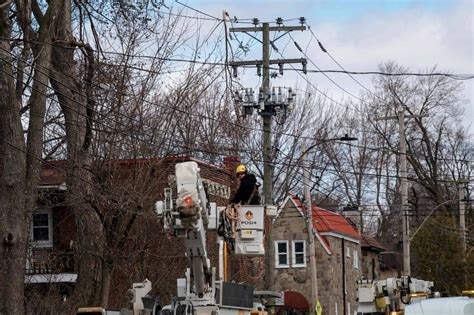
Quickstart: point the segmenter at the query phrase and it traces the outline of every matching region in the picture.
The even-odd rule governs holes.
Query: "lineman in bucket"
[[[236,169],[236,174],[239,181],[239,188],[230,202],[233,204],[250,205],[260,205],[260,197],[258,189],[260,185],[257,180],[254,174],[248,172],[247,167],[241,163]]]
[[[259,185],[254,174],[249,173],[245,165],[239,165],[236,169],[236,174],[239,181],[239,188],[224,211],[221,212],[220,220],[220,224],[218,228],[217,233],[227,241],[231,250],[235,250],[235,235],[238,222],[240,205],[260,205],[260,196],[258,190]]]

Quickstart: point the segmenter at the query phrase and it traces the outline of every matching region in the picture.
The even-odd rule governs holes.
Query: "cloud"
[[[392,59],[402,66],[409,67],[412,71],[424,70],[437,66],[440,71],[448,71],[454,73],[474,73],[474,32],[472,2],[465,1],[443,11],[425,10],[421,7],[410,7],[400,11],[384,12],[369,12],[346,23],[334,23],[328,22],[316,25],[315,31],[330,51],[346,68],[354,70],[374,70],[379,64]],[[466,123],[470,124],[474,123],[474,87],[472,81],[465,81],[465,89],[466,97],[470,99],[466,109]],[[319,54],[318,59],[323,61],[323,66],[331,67],[331,62]]]
[[[472,43],[473,31],[471,27],[472,19],[472,12],[463,5],[446,12],[423,11],[422,8],[416,8],[384,14],[379,13],[372,14],[368,13],[346,24],[336,24],[328,23],[317,26],[317,30],[326,42],[330,42],[339,54],[343,54],[349,63],[365,66],[373,66],[385,60],[391,59],[415,69],[423,69],[438,64],[441,68],[456,72],[465,71],[467,67],[472,69]]]
[[[377,70],[379,64],[392,60],[414,71],[425,70],[437,66],[438,70],[464,74],[474,74],[474,29],[473,2],[468,0],[462,1],[407,0],[399,1],[366,0],[348,1],[323,0],[309,1],[271,1],[267,0],[241,1],[195,1],[189,3],[207,12],[221,12],[224,7],[232,17],[236,15],[239,19],[257,17],[261,20],[271,21],[280,16],[284,18],[296,18],[304,15],[315,33],[334,57],[348,70],[363,71]],[[321,69],[338,69],[337,65],[321,51],[313,40],[307,52]],[[312,74],[310,78],[337,100],[350,97],[322,75]],[[474,80],[465,81],[465,96],[470,100],[466,106],[465,122],[474,126]],[[364,89],[345,75],[331,75],[333,79],[346,90],[355,95]],[[283,79],[273,80],[274,85],[294,85],[296,81],[302,82],[302,78],[286,72]],[[310,32],[293,32],[292,35],[304,50],[310,38]],[[302,57],[290,41],[283,53],[286,59]],[[242,81],[254,86],[258,82],[254,71],[248,69]],[[260,58],[260,45],[254,45],[248,59]],[[288,41],[288,37],[284,37],[276,43],[282,52]],[[370,76],[358,76],[357,79],[370,88]],[[282,58],[274,52],[271,58]],[[290,21],[289,25],[297,25],[298,21]],[[308,68],[315,68],[309,63]],[[242,24],[233,26],[248,26]],[[241,33],[240,38],[246,38]]]

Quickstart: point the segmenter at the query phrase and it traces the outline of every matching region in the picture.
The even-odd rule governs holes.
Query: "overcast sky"
[[[221,17],[224,9],[231,17],[235,16],[239,19],[258,18],[264,21],[273,21],[277,17],[288,19],[304,16],[315,34],[334,58],[350,71],[376,71],[379,64],[391,60],[416,72],[437,66],[439,71],[461,74],[474,74],[474,0],[454,1],[450,0],[299,0],[187,0],[188,5],[213,15]],[[320,74],[308,74],[309,78],[336,100],[352,98]],[[313,40],[309,46],[307,53],[320,69],[338,69],[337,65],[326,55],[321,52]],[[467,100],[465,107],[465,123],[474,125],[474,80],[465,81],[465,96]],[[331,75],[334,80],[352,94],[358,95],[362,88],[345,75]],[[291,42],[285,49],[289,37],[284,37],[275,43],[286,58],[297,58],[302,57]],[[311,38],[310,32],[294,32],[293,36],[304,50]],[[285,73],[284,78],[272,80],[272,85],[288,85],[290,80],[304,82],[301,78]],[[258,84],[254,71],[247,70],[242,79],[250,84]],[[261,51],[260,45],[254,43],[249,54],[249,59],[259,58]],[[356,76],[366,87],[371,88],[370,76]],[[240,40],[247,42],[248,38],[241,33]],[[290,21],[285,25],[297,25],[297,21]],[[282,58],[273,52],[271,58]],[[247,24],[237,24],[238,28]],[[308,68],[315,68],[309,63]]]

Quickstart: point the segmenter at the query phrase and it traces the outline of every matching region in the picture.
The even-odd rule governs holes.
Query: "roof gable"
[[[360,235],[352,226],[345,217],[341,215],[331,211],[312,205],[313,225],[319,233],[323,233],[330,232],[340,234],[358,240],[360,239]],[[306,208],[303,205],[301,200],[295,195],[290,193],[286,200],[291,200],[300,213],[304,217],[306,212]]]
[[[289,193],[285,199],[280,205],[277,215],[273,220],[274,223],[283,211],[289,208],[293,208],[297,210],[302,219],[305,219],[306,215],[303,211],[304,210],[302,206],[301,200],[293,194]],[[318,231],[315,229],[315,237],[319,242],[328,255],[331,255],[333,252],[331,247],[329,243],[325,237],[320,235]]]
[[[294,196],[290,193],[284,200],[285,201],[281,202],[279,207],[278,208],[277,214],[273,220],[273,222],[276,221],[285,208],[294,208],[298,211],[299,215],[303,218],[305,217],[305,213],[303,212],[301,207],[301,203],[299,203],[295,202]]]

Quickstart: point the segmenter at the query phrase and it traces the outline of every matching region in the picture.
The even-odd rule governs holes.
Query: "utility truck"
[[[425,300],[406,306],[404,315],[474,315],[474,290],[468,290],[463,292],[462,296],[445,297],[441,297],[436,299],[431,299]]]
[[[357,315],[400,315],[404,314],[405,305],[413,304],[434,296],[435,294],[432,290],[434,285],[432,281],[428,281],[412,278],[408,276],[404,276],[399,278],[390,278],[383,280],[360,280],[357,282],[358,286],[358,306]]]
[[[176,182],[176,200],[173,199],[173,193],[171,189],[165,189],[165,200],[156,203],[157,214],[163,218],[164,229],[172,236],[183,241],[189,266],[185,273],[185,278],[177,279],[177,295],[173,302],[163,313],[177,315],[191,314],[195,315],[206,314],[237,315],[250,314],[254,307],[253,289],[252,285],[224,282],[224,271],[226,267],[224,243],[230,245],[237,255],[264,255],[263,234],[264,206],[228,206],[218,211],[216,204],[209,202],[197,162],[192,161],[175,164]],[[219,230],[219,276],[215,268],[211,266],[207,248],[206,237],[208,229]]]
[[[183,242],[185,246],[185,252],[188,262],[188,267],[184,273],[185,277],[177,280],[177,293],[171,304],[163,307],[148,295],[152,288],[152,283],[148,279],[140,283],[134,283],[128,294],[133,306],[133,310],[122,310],[118,312],[107,311],[101,308],[80,308],[77,314],[164,315],[255,315],[262,315],[266,314],[261,304],[254,303],[254,289],[251,285],[228,282],[225,275],[228,248],[238,255],[264,256],[263,234],[264,206],[249,206],[231,205],[217,209],[216,203],[210,203],[196,162],[191,161],[175,164],[176,190],[165,188],[165,200],[156,202],[156,210],[158,217],[162,219],[164,228],[169,236]],[[211,265],[208,253],[206,238],[208,230],[215,230],[218,235],[219,253],[219,274],[216,274],[216,268]],[[277,212],[272,208],[271,213]]]

